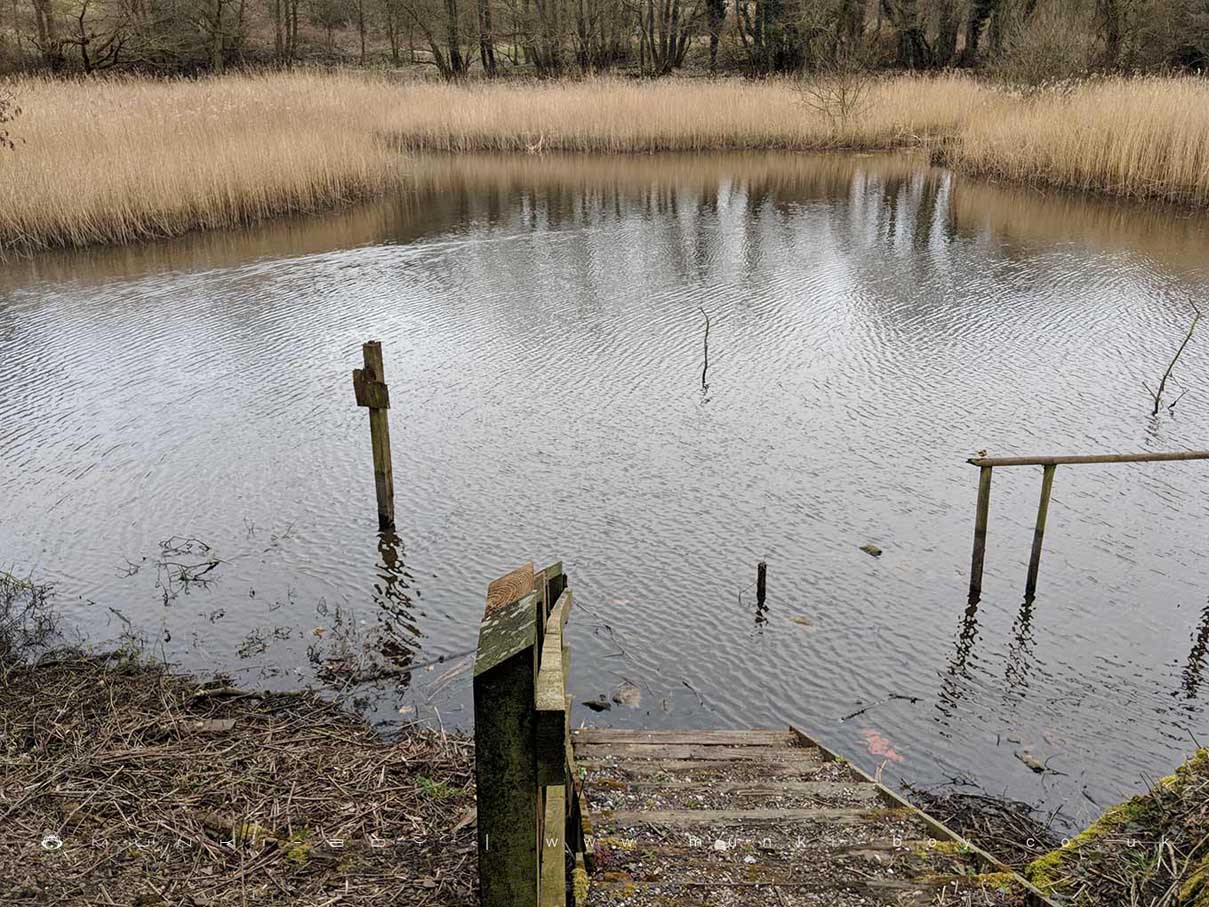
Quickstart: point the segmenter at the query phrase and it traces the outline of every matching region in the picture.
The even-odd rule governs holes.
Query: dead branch
[[[1160,408],[1168,380],[1171,378],[1173,370],[1191,339],[1199,321],[1202,313],[1196,305],[1192,304],[1194,317],[1186,335],[1164,373],[1156,391],[1151,391],[1147,385],[1142,384],[1153,397],[1153,405],[1152,416],[1157,416]],[[1175,406],[1184,395],[1182,392],[1179,397],[1169,407],[1172,411]]]

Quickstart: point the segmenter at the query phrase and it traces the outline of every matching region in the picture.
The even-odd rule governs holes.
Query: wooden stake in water
[[[380,342],[372,340],[363,344],[364,369],[353,370],[353,382],[357,405],[368,408],[369,412],[379,524],[380,531],[392,531],[395,527],[395,514],[393,480],[388,420],[389,392],[384,380],[383,362]]]
[[[757,569],[757,603],[760,607],[764,605],[766,593],[766,575],[767,565],[765,561],[759,561]]]
[[[1043,478],[1039,505],[1036,520],[1032,550],[1026,583],[1025,598],[1031,600],[1035,597],[1035,593],[1039,569],[1039,565],[1054,475],[1056,469],[1055,465],[1046,465],[1043,469]]]
[[[992,466],[981,466],[980,474],[969,593],[969,602],[974,603],[980,600],[986,544],[992,472]]]

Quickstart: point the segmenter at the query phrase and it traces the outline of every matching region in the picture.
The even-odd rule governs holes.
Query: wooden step
[[[719,828],[730,826],[748,826],[805,821],[841,824],[861,823],[883,819],[913,819],[914,815],[907,810],[886,808],[872,809],[834,808],[800,808],[649,810],[594,810],[598,827],[631,827],[639,825],[673,827],[707,825]]]
[[[663,745],[748,746],[790,748],[798,746],[796,739],[788,731],[756,730],[671,731],[653,731],[605,728],[582,728],[571,732],[574,745],[654,744]]]

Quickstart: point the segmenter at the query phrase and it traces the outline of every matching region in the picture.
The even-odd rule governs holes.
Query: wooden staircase
[[[797,731],[648,731],[585,729],[572,732],[578,789],[584,799],[584,828],[591,881],[587,904],[619,907],[694,905],[713,907],[940,907],[1018,907],[1050,903],[1023,879],[840,758]]]

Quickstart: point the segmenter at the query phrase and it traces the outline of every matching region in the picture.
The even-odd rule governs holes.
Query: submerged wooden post
[[[765,561],[759,561],[757,569],[757,603],[760,607],[764,605],[766,592],[766,575],[767,565]]]
[[[1043,469],[1043,478],[1039,506],[1037,514],[1031,555],[1026,582],[1025,598],[1029,600],[1034,599],[1038,575],[1048,509],[1056,465],[1045,465]]]
[[[992,466],[981,466],[980,473],[970,582],[969,599],[971,603],[979,601],[981,595],[982,579],[985,555],[992,472]]]
[[[384,381],[383,362],[380,341],[372,340],[363,344],[364,369],[353,370],[353,382],[357,405],[367,407],[369,411],[379,526],[380,531],[389,531],[395,528],[394,494],[388,418],[389,400],[388,388]]]
[[[490,583],[480,632],[473,679],[475,730],[477,825],[481,907],[536,907],[538,896],[539,860],[539,801],[535,693],[537,669],[537,609],[539,598],[531,562]]]

